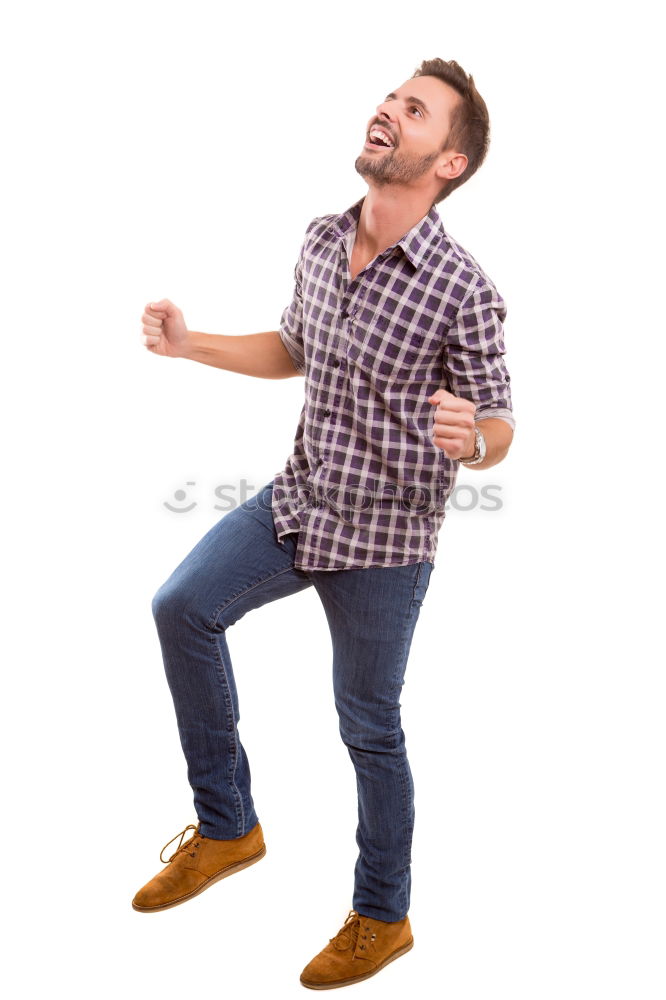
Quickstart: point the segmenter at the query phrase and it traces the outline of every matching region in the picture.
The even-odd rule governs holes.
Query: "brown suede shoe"
[[[239,839],[219,840],[209,838],[200,833],[200,824],[188,826],[164,846],[159,857],[167,866],[137,892],[132,902],[132,907],[139,912],[154,912],[178,905],[197,895],[219,880],[253,864],[264,856],[266,852],[261,826],[258,822],[253,829]],[[181,839],[178,848],[166,862],[162,857],[163,852],[179,835]],[[189,829],[195,832],[184,844],[182,839]]]
[[[303,986],[314,989],[326,989],[340,987],[358,982],[374,975],[395,959],[409,951],[414,945],[408,916],[397,922],[387,922],[361,915],[351,909],[343,926],[335,937],[330,939],[329,943],[303,970],[300,981]]]

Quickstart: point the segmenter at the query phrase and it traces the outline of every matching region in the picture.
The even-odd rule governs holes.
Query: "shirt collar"
[[[434,249],[439,245],[446,235],[439,214],[433,205],[427,214],[412,227],[394,246],[400,247],[414,266],[418,267],[427,260]],[[347,210],[333,219],[329,228],[337,237],[345,237],[351,229],[356,229],[360,217],[362,205],[365,195]]]

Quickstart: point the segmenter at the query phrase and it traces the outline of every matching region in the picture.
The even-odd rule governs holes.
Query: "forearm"
[[[506,421],[499,418],[480,418],[476,423],[485,438],[486,444],[486,455],[483,461],[467,467],[473,470],[481,470],[489,468],[497,464],[506,457],[513,438],[513,431],[511,427]],[[471,430],[462,458],[471,458],[475,450],[475,433]]]
[[[287,350],[284,346],[277,331],[272,331],[243,335],[221,335],[190,331],[187,345],[182,357],[225,370],[261,378],[282,379],[299,375]]]

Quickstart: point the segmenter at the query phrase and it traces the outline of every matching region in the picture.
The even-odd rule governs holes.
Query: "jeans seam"
[[[411,793],[407,771],[406,748],[401,759],[400,776],[402,787],[404,815],[402,817],[404,841],[406,853],[403,859],[403,864],[405,871],[411,863],[410,841],[413,835],[413,829],[411,821],[411,810],[413,806],[413,799]]]
[[[237,808],[237,817],[239,814],[241,826],[241,836],[244,832],[245,817],[241,792],[236,783],[235,778],[239,754],[238,749],[237,730],[236,721],[234,717],[233,706],[227,673],[226,669],[219,645],[218,637],[214,635],[210,637],[214,643],[224,682],[224,692],[225,706],[227,713],[227,721],[231,716],[232,724],[231,731],[233,738],[234,759],[231,777],[231,786],[235,791],[237,800],[240,810],[240,815]]]

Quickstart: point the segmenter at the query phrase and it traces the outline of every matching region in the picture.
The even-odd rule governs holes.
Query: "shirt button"
[[[324,416],[326,417],[330,416],[331,412],[330,409],[326,409],[324,412]]]
[[[340,364],[340,362],[337,358],[333,360],[332,365],[334,367],[338,367]]]
[[[320,466],[323,464],[323,459],[321,458],[320,457],[317,461],[317,465]]]

